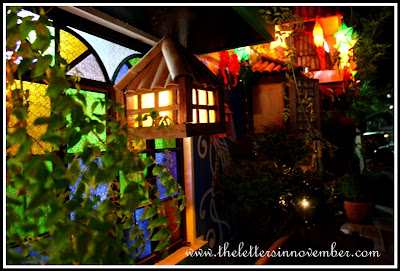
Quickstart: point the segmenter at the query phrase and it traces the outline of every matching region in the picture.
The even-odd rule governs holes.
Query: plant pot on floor
[[[353,202],[345,200],[344,201],[343,205],[344,207],[345,213],[348,220],[348,221],[356,223],[363,224],[370,223],[372,220],[372,215],[374,210],[375,204],[372,202]]]

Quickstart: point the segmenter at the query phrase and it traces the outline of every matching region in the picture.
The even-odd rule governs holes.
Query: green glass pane
[[[234,49],[234,53],[238,56],[238,59],[239,61],[244,60],[249,60],[250,56],[250,47],[248,46],[244,47],[242,47],[236,48]]]
[[[129,60],[129,62],[132,66],[132,67],[136,65],[141,59],[142,58],[133,58]]]
[[[85,112],[90,118],[94,120],[98,120],[98,118],[92,114],[102,115],[106,114],[105,106],[104,103],[105,99],[105,95],[106,94],[102,93],[80,90],[80,93],[84,95],[86,99],[86,103]],[[87,139],[90,144],[97,146],[99,146],[101,151],[105,151],[106,149],[104,145],[99,140],[99,138],[102,142],[106,142],[106,128],[103,133],[97,133],[91,132],[87,135],[83,135],[80,141],[76,145],[69,148],[68,151],[70,153],[83,152],[83,145]],[[66,93],[70,95],[76,94],[77,89],[68,89]],[[99,102],[96,107],[92,111],[92,107],[95,102]],[[105,125],[106,125],[106,121],[99,121]],[[71,118],[66,118],[69,120]]]
[[[163,149],[172,148],[176,148],[176,139],[174,138],[171,138],[167,139],[155,139],[155,149]]]

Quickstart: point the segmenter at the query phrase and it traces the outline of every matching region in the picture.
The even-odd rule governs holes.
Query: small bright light
[[[392,97],[391,94],[387,94],[387,98],[391,98]]]
[[[301,205],[304,207],[302,208],[307,208],[309,206],[309,202],[304,198],[301,203]]]
[[[389,138],[390,135],[389,134],[385,134],[384,136],[385,138]]]
[[[324,48],[327,53],[331,52],[330,51],[328,43],[327,44],[326,40],[324,40]]]
[[[389,109],[393,109],[394,107],[395,106],[391,105],[390,104]]]

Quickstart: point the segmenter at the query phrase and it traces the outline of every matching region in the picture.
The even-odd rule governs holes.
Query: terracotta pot
[[[370,223],[372,219],[372,215],[374,210],[374,203],[372,202],[354,202],[344,200],[344,207],[346,216],[349,221],[352,222],[361,224]]]

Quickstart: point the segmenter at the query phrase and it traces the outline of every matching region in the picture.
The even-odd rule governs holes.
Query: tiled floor
[[[345,222],[341,227],[341,231],[347,234],[355,235],[371,239],[374,241],[374,249],[380,252],[382,256],[378,259],[372,259],[371,264],[394,264],[394,225],[393,208],[384,207],[384,206],[377,205],[374,214],[373,220],[371,224],[358,224],[349,222]]]

